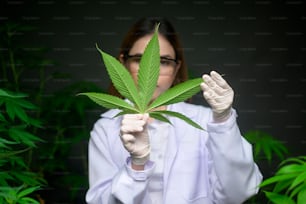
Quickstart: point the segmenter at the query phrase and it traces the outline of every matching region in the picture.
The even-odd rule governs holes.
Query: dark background
[[[153,2],[146,0],[128,1],[62,1],[40,0],[35,1],[1,0],[0,7],[0,23],[13,22],[37,27],[35,31],[26,34],[20,33],[20,38],[32,46],[25,47],[25,52],[35,51],[35,47],[45,46],[49,48],[48,58],[55,60],[57,64],[50,64],[49,69],[50,73],[57,70],[69,73],[73,78],[65,80],[53,80],[48,85],[49,92],[60,88],[75,81],[83,80],[93,82],[103,89],[108,88],[109,80],[99,55],[95,48],[95,42],[102,49],[112,55],[117,56],[119,46],[124,35],[132,23],[142,16],[165,16],[174,24],[182,40],[191,77],[197,77],[212,70],[225,74],[225,78],[232,86],[236,94],[234,105],[238,112],[238,120],[242,133],[252,130],[262,130],[281,140],[288,147],[292,156],[305,154],[306,110],[305,90],[306,80],[306,45],[305,41],[306,15],[306,3],[302,1],[274,1],[270,0],[228,1],[207,1],[203,0],[193,1],[161,1],[157,0]],[[100,109],[89,115],[88,119],[90,126],[99,117]],[[76,153],[73,157],[73,165],[78,165],[78,158],[87,157]],[[35,81],[35,74],[26,77],[24,80],[30,83]],[[198,95],[194,98],[194,103],[203,104],[202,97]],[[264,174],[269,175],[271,170],[262,165]],[[82,145],[87,146],[87,138]],[[55,203],[66,203],[59,201]]]

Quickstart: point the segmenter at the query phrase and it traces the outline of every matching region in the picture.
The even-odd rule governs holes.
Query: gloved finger
[[[215,86],[211,88],[210,88],[213,93],[214,91],[214,93],[216,97],[220,97],[224,96],[225,92],[229,91],[228,90],[223,88],[218,85]]]
[[[145,126],[143,125],[147,122],[143,120],[139,120],[123,118],[121,122],[121,125],[126,126]]]
[[[141,120],[142,119],[144,114],[126,114],[122,117],[124,118],[129,119]]]
[[[128,123],[129,121],[133,123],[133,121],[142,121],[147,122],[148,118],[149,118],[149,114],[147,113],[143,114],[127,114],[123,116],[123,120],[121,121],[124,121]]]
[[[218,73],[216,71],[212,71],[210,74],[212,80],[220,87],[224,89],[231,89],[231,88],[224,78]]]
[[[135,143],[135,139],[136,140],[134,136],[130,134],[123,134],[121,135],[120,136],[121,140],[123,143],[124,144],[131,143]]]
[[[147,113],[143,113],[145,114],[125,114],[123,117],[123,119],[142,120],[147,121],[148,117],[149,119],[149,114]]]
[[[210,87],[204,82],[200,84],[200,86],[203,92],[211,90],[210,89]]]
[[[213,88],[209,87],[206,83],[201,83],[200,85],[204,95],[205,99],[216,98],[214,97],[219,97],[219,92],[222,92],[222,88],[221,88],[217,86]],[[219,89],[221,90],[218,90]]]
[[[202,78],[203,78],[204,82],[205,83],[209,86],[207,87],[213,88],[217,86],[216,82],[208,75],[206,74],[204,74]]]
[[[121,124],[121,131],[124,132],[139,132],[143,130],[143,127],[146,123],[146,116],[143,115],[145,114],[126,114],[128,115],[124,115]],[[143,119],[144,117],[145,119],[145,120]]]
[[[209,87],[206,83],[201,83],[200,86],[203,92],[203,95],[205,92],[205,100],[208,97],[209,98],[218,96],[220,91],[222,90],[218,91],[218,90],[216,91],[215,89],[220,89],[222,88],[215,86],[217,87],[213,88]]]
[[[129,134],[122,134],[124,135],[120,135],[122,136],[120,137],[123,144],[126,149],[130,152],[134,151],[135,146],[135,142],[136,140],[134,136]]]
[[[139,132],[143,131],[145,123],[144,121],[122,121],[121,129],[120,130],[124,133]]]
[[[211,106],[213,102],[214,104],[215,98],[216,97],[213,91],[210,90],[208,91],[203,92],[203,95],[207,102],[208,102]]]

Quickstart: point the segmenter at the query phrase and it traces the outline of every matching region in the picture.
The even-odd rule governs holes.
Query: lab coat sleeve
[[[217,176],[213,185],[213,196],[216,203],[220,203],[235,204],[242,203],[250,197],[258,192],[258,186],[262,180],[262,176],[256,164],[254,163],[253,158],[252,146],[242,137],[236,121],[236,114],[235,110],[232,110],[232,115],[228,120],[222,123],[208,123],[207,130],[209,136],[208,145],[213,161],[214,174]]]
[[[110,130],[109,126],[105,129],[106,125],[100,120],[95,125],[91,133],[91,137],[89,143],[89,150],[88,154],[89,160],[89,189],[86,195],[86,202],[89,204],[114,204],[123,203],[127,204],[142,203],[150,203],[147,190],[148,180],[153,171],[154,167],[154,163],[148,163],[144,171],[134,171],[130,166],[129,157],[124,164],[118,164],[113,161],[112,156],[112,151],[119,151],[114,148],[112,148],[109,140],[110,134],[116,132],[115,130]]]

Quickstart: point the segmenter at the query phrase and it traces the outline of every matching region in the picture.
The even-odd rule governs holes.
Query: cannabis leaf
[[[140,61],[138,73],[137,77],[138,81],[136,85],[128,70],[115,58],[104,52],[96,45],[97,49],[101,55],[111,80],[115,87],[122,96],[129,100],[125,100],[108,94],[88,92],[77,94],[87,96],[99,105],[109,109],[119,109],[122,111],[116,116],[131,113],[149,113],[150,117],[166,122],[171,123],[165,115],[179,118],[198,129],[203,129],[202,127],[181,113],[170,111],[161,111],[155,110],[161,106],[168,105],[186,100],[195,94],[200,91],[200,85],[203,81],[202,78],[198,78],[186,81],[169,89],[156,98],[154,101],[151,101],[158,81],[160,68],[160,58],[158,38],[158,29],[159,25],[157,25],[154,34],[146,47]]]
[[[115,87],[119,92],[121,95],[133,102],[134,102],[137,107],[140,107],[140,97],[138,93],[138,91],[130,74],[126,68],[116,59],[110,55],[104,52],[97,46],[96,46],[102,57],[106,67],[108,73],[110,77],[112,82],[113,82]]]
[[[189,98],[201,90],[199,85],[203,82],[203,78],[195,78],[197,79],[192,79],[184,82],[173,87],[169,89],[156,98],[149,107],[149,110],[156,108],[163,105],[167,105],[183,101]]]
[[[155,34],[151,39],[146,48],[146,49],[141,58],[140,64],[140,68],[137,75],[138,79],[138,85],[140,97],[142,98],[141,111],[145,111],[147,107],[147,105],[150,101],[156,88],[156,85],[158,80],[160,68],[160,61],[159,50],[158,35]]]

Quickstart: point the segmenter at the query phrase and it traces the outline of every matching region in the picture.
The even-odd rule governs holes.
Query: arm
[[[131,168],[130,159],[125,162],[115,161],[113,159],[112,152],[121,151],[122,148],[117,146],[121,143],[116,143],[116,145],[112,145],[113,141],[109,141],[111,137],[115,136],[110,134],[118,134],[119,137],[118,131],[111,127],[111,124],[107,123],[105,119],[102,119],[96,123],[91,133],[91,137],[89,143],[89,183],[90,187],[86,195],[86,201],[90,204],[102,204],[125,203],[131,204],[134,203],[149,203],[146,188],[148,183],[148,179],[152,173],[154,167],[153,163],[147,163],[145,167],[146,169],[142,171],[136,171]]]
[[[224,79],[217,73],[213,71],[210,76],[208,75],[203,75],[204,83],[201,84],[204,97],[210,105],[213,113],[212,122],[208,124],[207,129],[209,135],[209,139],[207,144],[212,157],[215,176],[215,182],[212,184],[214,189],[213,194],[217,203],[232,203],[234,204],[241,203],[252,195],[257,194],[259,182],[261,182],[262,176],[253,160],[253,154],[251,145],[241,136],[240,131],[236,122],[236,113],[232,108],[234,93],[232,89]]]
[[[216,181],[213,185],[213,195],[217,203],[227,203],[236,204],[241,203],[253,195],[257,193],[259,185],[262,179],[262,176],[257,166],[253,160],[253,154],[251,145],[242,137],[236,122],[236,114],[234,110],[226,122],[222,123],[209,123],[207,129],[209,136],[208,147],[212,157],[214,172],[216,175]]]

